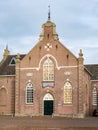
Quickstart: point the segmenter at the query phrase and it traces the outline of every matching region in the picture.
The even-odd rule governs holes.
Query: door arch
[[[44,115],[52,115],[54,111],[54,100],[53,96],[49,93],[46,93],[43,99],[43,110],[44,108],[43,112],[44,110]]]

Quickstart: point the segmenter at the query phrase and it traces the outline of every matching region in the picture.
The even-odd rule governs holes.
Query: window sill
[[[70,103],[63,103],[64,106],[72,106],[74,104]]]
[[[32,103],[26,103],[25,105],[29,106],[30,104],[30,106],[34,104]]]

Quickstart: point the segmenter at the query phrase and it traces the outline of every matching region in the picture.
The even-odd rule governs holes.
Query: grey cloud
[[[44,22],[46,22],[48,13],[48,8],[49,2],[51,5],[51,19],[57,26],[57,32],[59,35],[60,39],[64,38],[63,42],[62,43],[70,49],[76,55],[78,55],[79,48],[83,48],[84,52],[85,59],[89,59],[85,61],[88,62],[95,62],[93,59],[95,55],[98,55],[98,53],[95,48],[97,48],[98,51],[97,43],[98,43],[96,39],[98,39],[98,0],[59,0],[55,1],[37,0],[36,1],[32,0],[21,0],[21,3],[20,0],[1,0],[0,3],[0,53],[1,56],[4,48],[5,48],[6,44],[9,44],[9,49],[10,49],[12,53],[18,53],[20,50],[20,53],[27,53],[33,46],[36,43],[34,39],[38,38],[39,35],[41,31],[41,27]],[[19,48],[24,45],[25,46],[21,49]],[[92,57],[90,54],[92,48]],[[29,47],[27,47],[27,44],[29,44]],[[89,56],[91,57],[86,57]]]

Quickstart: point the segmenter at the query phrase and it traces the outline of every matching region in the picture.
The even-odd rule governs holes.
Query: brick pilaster
[[[84,105],[84,92],[83,94],[84,88],[84,69],[83,60],[84,62],[83,56],[81,48],[80,51],[78,61],[78,73],[79,79],[78,77],[79,81],[78,83],[79,83],[78,93],[79,97],[78,102],[79,108],[78,106],[79,114],[83,114],[84,113],[84,109],[82,108],[84,108],[83,103]]]
[[[19,111],[20,101],[19,102],[20,96],[19,92],[20,90],[19,91],[20,85],[20,55],[18,54],[16,58],[16,76],[15,89],[15,114],[16,116],[19,115]]]

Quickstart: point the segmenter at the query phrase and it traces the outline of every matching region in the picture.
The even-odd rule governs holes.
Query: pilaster
[[[19,114],[20,100],[20,89],[19,91],[20,85],[20,56],[21,55],[17,54],[16,61],[16,77],[15,82],[16,80],[15,85],[15,115],[18,116]]]
[[[78,104],[79,106],[78,105],[79,114],[84,114],[84,104],[83,106],[84,102],[84,92],[83,94],[84,88],[84,67],[83,62],[84,62],[82,50],[80,48],[80,51],[78,61],[78,80],[79,78],[78,85],[79,83],[78,94],[79,98],[78,99]]]

